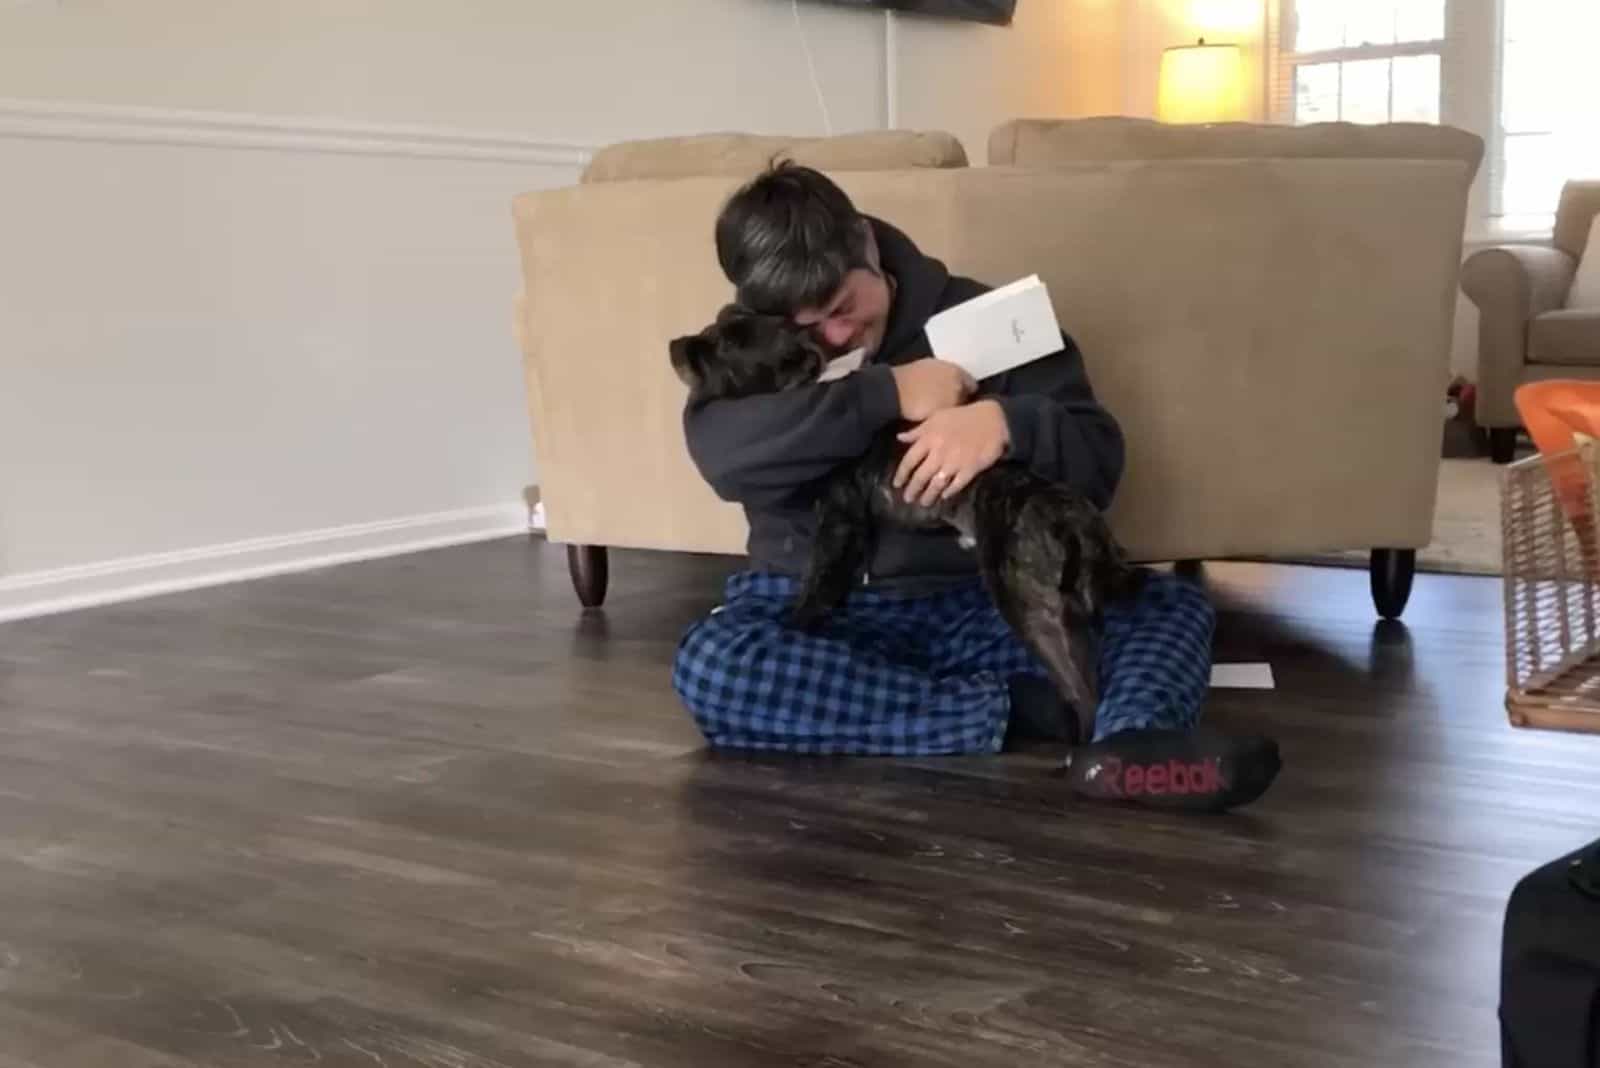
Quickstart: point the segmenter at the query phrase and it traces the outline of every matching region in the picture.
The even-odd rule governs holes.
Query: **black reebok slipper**
[[[1061,769],[1074,793],[1090,798],[1169,808],[1218,811],[1245,805],[1259,798],[1271,784],[1283,765],[1276,741],[1262,736],[1233,737],[1209,731],[1130,730],[1074,750]]]

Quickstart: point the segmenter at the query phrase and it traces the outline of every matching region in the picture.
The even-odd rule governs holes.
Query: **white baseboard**
[[[526,533],[531,523],[527,505],[519,503],[491,506],[227,543],[0,578],[0,623],[180,591]]]

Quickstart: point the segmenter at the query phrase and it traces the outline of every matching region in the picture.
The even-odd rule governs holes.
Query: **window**
[[[1273,118],[1286,122],[1446,122],[1481,134],[1488,147],[1475,201],[1476,229],[1547,230],[1561,186],[1569,178],[1600,174],[1600,64],[1583,54],[1600,30],[1600,0],[1278,0],[1272,37]]]
[[[1445,45],[1445,0],[1298,0],[1289,30],[1288,62],[1292,84],[1292,121],[1299,123],[1334,121],[1377,123],[1393,121],[1439,122],[1442,96],[1442,57]]]
[[[1600,175],[1600,81],[1596,77],[1593,59],[1581,53],[1592,47],[1595,0],[1504,0],[1501,42],[1500,79],[1494,143],[1498,176],[1493,213],[1512,226],[1539,225],[1553,210],[1563,183],[1571,177]]]

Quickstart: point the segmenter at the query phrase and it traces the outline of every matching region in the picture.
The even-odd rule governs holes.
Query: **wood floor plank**
[[[1495,1064],[1498,942],[1506,895],[1523,872],[1595,837],[1600,739],[1517,731],[1506,723],[1498,582],[1422,576],[1405,624],[1375,623],[1363,572],[1214,564],[1203,575],[1221,609],[1217,658],[1272,662],[1276,691],[1216,691],[1207,716],[1222,726],[1277,734],[1287,757],[1283,780],[1258,807],[1217,819],[1097,807],[1064,796],[1049,747],[992,757],[890,761],[709,756],[666,682],[678,636],[715,601],[732,559],[618,552],[606,612],[579,613],[557,547],[511,539],[0,626],[0,1066],[423,1065],[445,1068],[829,1065],[1309,1066]]]

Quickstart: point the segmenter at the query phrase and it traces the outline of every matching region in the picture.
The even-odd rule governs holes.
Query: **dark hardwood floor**
[[[1204,572],[1223,608],[1218,658],[1272,661],[1280,689],[1216,694],[1212,721],[1277,733],[1288,764],[1279,786],[1256,807],[1225,818],[1164,815],[1074,803],[1048,774],[1051,752],[918,762],[708,758],[666,684],[679,632],[714,603],[728,560],[617,553],[605,615],[580,616],[558,547],[514,539],[0,626],[0,1066],[567,1066],[1494,1065],[1500,923],[1507,894],[1522,873],[1600,834],[1600,739],[1513,731],[1504,718],[1499,584],[1423,575],[1403,625],[1374,626],[1366,572],[1218,564]]]

